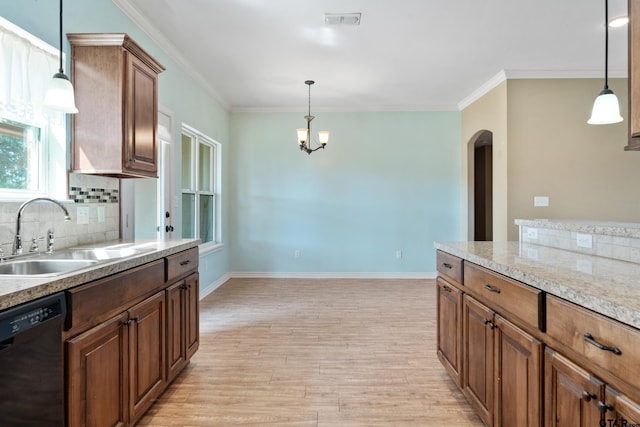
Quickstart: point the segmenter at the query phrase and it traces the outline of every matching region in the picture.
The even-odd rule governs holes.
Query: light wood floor
[[[190,364],[140,421],[138,426],[294,426],[298,427],[379,426],[483,426],[436,358],[436,311],[435,284],[433,280],[333,280],[231,279],[201,302],[201,347]]]

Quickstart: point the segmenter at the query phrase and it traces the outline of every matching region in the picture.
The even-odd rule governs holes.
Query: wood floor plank
[[[467,403],[436,357],[436,311],[435,284],[433,280],[231,279],[201,302],[201,344],[193,360],[137,425],[159,427],[168,426],[277,426],[316,427],[437,426],[450,425],[474,427],[483,425]]]

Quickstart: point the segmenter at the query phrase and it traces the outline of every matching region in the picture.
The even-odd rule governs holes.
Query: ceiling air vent
[[[326,25],[359,25],[361,20],[361,13],[325,13],[324,17]]]

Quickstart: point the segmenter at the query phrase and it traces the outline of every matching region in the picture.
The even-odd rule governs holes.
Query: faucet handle
[[[42,235],[42,237],[32,238],[32,241],[29,252],[38,252],[39,250],[38,243],[36,242],[41,241],[45,239]]]
[[[6,258],[6,256],[2,246],[12,244],[12,242],[0,242],[0,262],[3,262]]]

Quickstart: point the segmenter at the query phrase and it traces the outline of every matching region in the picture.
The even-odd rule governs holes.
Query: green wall
[[[306,273],[330,274],[335,272],[376,276],[391,272],[398,276],[435,271],[434,240],[459,240],[460,160],[460,114],[456,112],[336,113],[317,113],[312,130],[330,130],[331,138],[327,148],[308,155],[297,148],[295,129],[305,124],[302,113],[232,113],[230,131],[233,142],[231,166],[234,170],[231,192],[232,218],[232,270],[237,272]],[[402,250],[402,258],[396,259],[397,250]]]

